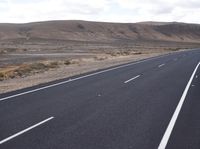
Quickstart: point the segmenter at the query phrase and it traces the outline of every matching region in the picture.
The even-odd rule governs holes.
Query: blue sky
[[[164,21],[166,22],[171,21],[175,21],[193,23],[200,23],[200,16],[199,18],[200,11],[200,0],[0,0],[0,23],[22,23],[39,21],[54,20],[85,20],[96,21],[119,22],[129,22],[152,21]]]

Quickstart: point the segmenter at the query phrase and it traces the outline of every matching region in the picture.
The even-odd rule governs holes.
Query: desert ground
[[[155,23],[125,24],[76,21],[63,21],[58,22],[43,22],[27,24],[0,24],[0,93],[3,93],[52,81],[100,69],[109,67],[159,55],[200,47],[199,34],[200,27],[199,25],[176,23]]]

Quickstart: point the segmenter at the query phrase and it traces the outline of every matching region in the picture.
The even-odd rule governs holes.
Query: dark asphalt
[[[0,141],[26,129],[48,118],[53,116],[53,119],[18,136],[0,145],[0,149],[157,149],[167,127],[186,86],[196,66],[200,60],[200,50],[191,50],[193,51],[180,52],[150,59],[142,62],[97,74],[56,86],[12,98],[6,100],[0,101]],[[199,68],[192,83],[167,145],[167,149],[200,149],[200,68]],[[0,99],[9,96],[21,93],[52,84],[68,80],[69,78],[21,90],[0,95]],[[141,77],[124,84],[124,82],[138,75]],[[73,76],[71,79],[83,76]],[[166,64],[161,67],[157,67],[162,64]]]

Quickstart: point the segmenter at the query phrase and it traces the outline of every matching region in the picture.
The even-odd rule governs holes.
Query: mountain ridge
[[[137,40],[142,41],[146,40],[159,41],[182,42],[189,42],[200,43],[200,24],[194,24],[174,22],[149,22],[127,23],[121,23],[99,22],[94,22],[78,20],[67,20],[65,21],[52,21],[36,22],[20,24],[4,23],[0,23],[0,42],[7,41],[11,41],[20,40],[30,41],[34,39],[57,40],[85,41],[108,42],[118,41],[123,40]]]

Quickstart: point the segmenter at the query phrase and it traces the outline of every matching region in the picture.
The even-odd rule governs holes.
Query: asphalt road
[[[200,56],[200,49],[184,52],[180,52],[152,58],[119,66],[57,81],[0,95],[0,149],[157,149],[200,149],[200,70],[199,66]]]

